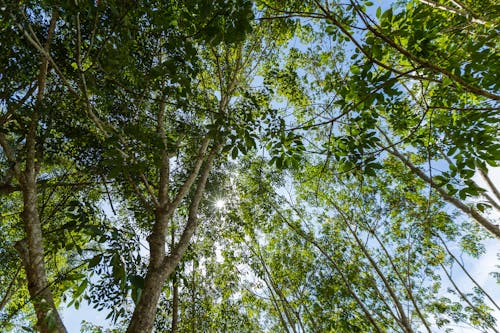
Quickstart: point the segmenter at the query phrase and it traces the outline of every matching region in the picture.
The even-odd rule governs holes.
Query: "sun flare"
[[[220,209],[224,208],[225,204],[225,201],[221,199],[217,199],[219,200],[216,200],[215,205],[216,208]]]

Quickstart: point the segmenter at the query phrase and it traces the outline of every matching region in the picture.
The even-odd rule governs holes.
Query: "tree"
[[[318,332],[327,331],[426,332],[460,323],[486,331],[497,332],[491,311],[498,306],[457,257],[457,247],[473,259],[481,256],[483,238],[500,236],[493,212],[499,208],[498,192],[487,171],[498,163],[497,115],[498,98],[495,6],[489,2],[408,1],[377,9],[368,1],[196,1],[110,2],[2,2],[2,43],[7,51],[2,56],[0,164],[4,176],[0,182],[5,238],[2,242],[2,307],[6,324],[13,325],[19,309],[31,302],[35,311],[36,329],[42,332],[65,332],[56,308],[63,299],[76,307],[85,300],[109,314],[118,331],[255,331]],[[454,279],[456,268],[468,276],[475,289],[468,291]],[[472,180],[477,169],[492,191],[490,195]],[[226,200],[226,208],[214,210],[214,201]]]
[[[32,295],[41,331],[65,331],[57,313],[45,271],[41,229],[36,201],[38,167],[37,150],[43,149],[43,140],[37,141],[39,128],[44,129],[45,123],[39,122],[49,64],[54,76],[53,85],[67,94],[61,94],[58,115],[43,113],[65,131],[63,140],[69,140],[80,146],[75,155],[76,162],[88,171],[103,167],[108,178],[119,181],[123,198],[140,201],[142,206],[137,210],[152,222],[149,239],[150,255],[148,272],[144,280],[144,286],[128,331],[150,331],[154,321],[154,313],[164,279],[172,272],[186,249],[197,222],[197,212],[214,159],[221,148],[221,138],[215,135],[222,125],[214,121],[228,113],[229,99],[234,92],[238,70],[225,69],[230,85],[220,92],[222,98],[218,106],[214,104],[215,99],[204,100],[207,94],[197,88],[190,80],[200,73],[199,52],[204,48],[215,47],[222,42],[229,45],[240,40],[248,26],[247,20],[251,13],[249,3],[239,2],[232,5],[197,2],[197,6],[188,3],[170,4],[159,3],[151,9],[132,11],[129,3],[124,6],[112,4],[101,9],[97,4],[67,4],[57,8],[34,2],[17,8],[12,4],[5,13],[11,26],[5,27],[14,31],[27,48],[21,52],[34,54],[41,53],[42,63],[38,80],[38,94],[26,139],[26,166],[23,172],[8,139],[15,140],[12,133],[2,137],[3,152],[19,182],[25,195],[25,215],[29,248],[24,259]],[[165,252],[165,237],[170,218],[189,193],[197,180],[189,205],[189,218],[179,241],[168,257]],[[44,29],[44,17],[51,16],[46,44],[40,44],[36,31]],[[170,174],[170,163],[174,156],[186,162],[186,168],[177,173]],[[144,155],[137,155],[131,144],[143,142],[148,148]],[[15,102],[21,88],[13,84],[18,90],[5,92],[6,98]],[[49,47],[57,29],[57,49],[53,52]],[[169,186],[173,176],[181,179],[180,186]],[[16,110],[7,110],[3,116],[7,122]],[[20,104],[27,102],[35,89],[30,89]],[[118,100],[109,99],[123,88],[123,93]],[[67,109],[70,100],[76,101],[76,110]],[[143,135],[151,129],[157,133],[152,138]],[[55,325],[49,325],[48,314],[54,317]],[[155,170],[143,162],[153,163],[158,166]],[[126,133],[118,127],[127,123]],[[130,55],[121,50],[137,50]],[[215,126],[211,133],[205,125]],[[12,53],[18,50],[10,42]],[[82,12],[88,14],[84,20],[81,16]],[[11,186],[7,178],[5,188]],[[140,100],[138,94],[148,100]],[[148,195],[139,192],[145,189]],[[242,59],[236,57],[235,64]],[[21,63],[13,61],[15,67]],[[67,54],[74,55],[69,60]],[[183,126],[186,132],[180,133]]]
[[[496,166],[495,157],[499,148],[495,129],[497,121],[495,116],[498,86],[492,78],[498,59],[495,55],[495,45],[485,42],[494,31],[490,27],[495,24],[485,17],[479,24],[474,15],[469,24],[467,15],[458,15],[456,11],[444,10],[432,2],[411,1],[396,13],[396,7],[384,11],[377,9],[375,19],[366,13],[371,2],[350,1],[346,6],[327,2],[313,1],[301,4],[267,3],[270,15],[314,19],[325,25],[324,32],[319,35],[317,44],[334,39],[345,45],[349,42],[353,45],[346,55],[343,51],[317,47],[321,56],[314,55],[312,47],[305,53],[297,49],[289,55],[290,61],[296,63],[301,53],[305,54],[302,61],[310,68],[311,74],[305,78],[313,91],[321,91],[326,106],[323,112],[325,120],[314,124],[315,113],[308,117],[302,113],[293,129],[307,129],[323,127],[333,145],[342,152],[342,156],[330,155],[346,170],[364,165],[369,169],[378,163],[371,163],[379,152],[386,151],[396,156],[420,178],[424,180],[446,200],[470,216],[496,237],[500,236],[498,226],[482,214],[484,202],[475,207],[467,206],[462,200],[485,192],[471,180],[476,168],[487,173],[487,165]],[[426,160],[429,167],[444,160],[448,165],[447,169],[436,175],[429,169],[427,174],[417,166]],[[477,2],[469,6],[459,5],[461,14],[481,12],[473,6],[494,10],[491,3]],[[426,158],[414,163],[399,150],[398,145],[415,149]],[[334,64],[348,56],[352,60],[345,65],[350,67],[348,73]],[[494,200],[486,198],[487,205],[497,206]],[[350,123],[346,126],[338,126],[345,118]],[[350,133],[338,136],[342,127]],[[450,127],[450,117],[454,123]]]

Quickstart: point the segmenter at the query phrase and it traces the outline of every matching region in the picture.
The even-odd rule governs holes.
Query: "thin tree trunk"
[[[339,274],[346,287],[351,295],[355,300],[376,332],[381,333],[386,332],[378,324],[374,317],[366,306],[361,298],[353,288],[351,283],[348,277],[344,274],[344,270],[337,263],[326,251],[317,241],[310,237],[301,230],[292,225],[281,213],[278,207],[273,205],[273,207],[290,229],[294,231],[300,237],[314,246],[328,261],[331,265]],[[383,318],[381,313],[378,313],[379,316]]]
[[[478,212],[477,210],[468,206],[463,202],[447,193],[442,187],[440,187],[429,177],[421,170],[415,166],[405,157],[395,149],[388,149],[389,152],[397,157],[416,175],[421,179],[427,183],[439,193],[444,200],[452,204],[463,212],[470,216],[479,224],[485,229],[498,239],[500,239],[500,230],[499,226],[492,223]]]
[[[174,275],[172,281],[173,296],[172,301],[172,316],[171,333],[177,333],[178,331],[178,321],[179,299],[179,294],[177,278],[177,274],[174,273]]]
[[[192,333],[196,333],[197,329],[196,312],[196,272],[198,268],[197,261],[195,257],[193,260],[192,276],[191,291],[191,331]]]
[[[383,242],[378,236],[375,230],[371,230],[371,233],[375,238],[381,247],[381,248],[392,267],[394,272],[395,272],[399,279],[402,283],[407,292],[408,297],[414,306],[414,308],[418,316],[421,320],[428,333],[431,333],[431,329],[429,324],[425,318],[424,314],[420,311],[420,307],[417,301],[413,295],[412,290],[410,284],[405,282],[403,277],[399,271],[396,264],[394,262],[392,257]]]
[[[397,295],[395,290],[385,275],[381,270],[377,262],[373,258],[366,247],[363,243],[359,238],[355,230],[351,227],[349,218],[343,210],[336,204],[332,201],[329,201],[331,205],[335,208],[340,215],[342,220],[354,239],[359,248],[368,260],[370,264],[373,268],[382,281],[387,290],[389,294],[392,299],[397,311],[399,314],[399,318],[397,318],[398,323],[405,332],[409,333],[413,332],[410,321],[406,315],[402,304],[398,295]]]
[[[488,185],[495,196],[497,200],[500,200],[500,193],[498,189],[492,181],[488,175],[488,173],[484,171],[485,170],[479,168],[479,172],[482,177]]]
[[[451,274],[442,263],[440,265],[442,269],[446,276],[453,286],[454,288],[460,296],[469,306],[478,316],[486,322],[488,322],[487,318],[488,314],[482,312],[478,307],[473,304],[469,298],[457,285]],[[500,333],[499,330],[489,324],[488,323],[488,327],[492,329],[495,333]]]
[[[296,333],[295,323],[292,317],[289,312],[289,309],[286,307],[289,305],[285,297],[278,286],[275,283],[270,271],[269,270],[265,261],[261,255],[259,250],[258,256],[265,273],[269,282],[266,282],[268,289],[274,293],[278,298],[276,301],[278,305],[278,308],[282,308],[282,311],[284,314],[289,326],[294,333]],[[274,300],[277,297],[273,297]]]
[[[174,272],[172,279],[172,314],[171,333],[177,333],[178,329],[179,304],[179,297],[178,280],[177,278],[178,272]],[[170,248],[174,249],[175,239],[175,228],[174,223],[171,223],[171,241]]]

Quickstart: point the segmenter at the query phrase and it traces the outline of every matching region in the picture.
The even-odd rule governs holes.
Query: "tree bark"
[[[150,239],[150,261],[145,279],[145,286],[127,329],[126,333],[148,333],[152,331],[154,325],[157,306],[161,292],[166,280],[174,271],[182,257],[198,224],[197,213],[214,159],[221,147],[216,145],[210,152],[206,158],[198,180],[197,186],[189,208],[189,213],[187,222],[179,241],[170,255],[165,256],[166,232],[168,225],[168,221],[172,215],[177,205],[174,204],[182,191],[187,193],[189,189],[184,186],[180,189],[178,195],[170,205],[170,209],[165,210],[161,209],[157,209],[156,214],[156,221]],[[192,177],[193,172],[186,182],[193,183],[196,176]],[[207,141],[203,141],[202,152],[206,149]]]
[[[39,216],[37,202],[36,175],[33,166],[24,173],[23,181],[21,182],[23,189],[23,201],[24,209],[22,215],[25,227],[27,244],[27,248],[21,254],[28,282],[28,288],[30,295],[37,317],[37,329],[42,333],[67,333],[66,329],[63,324],[54,302],[52,293],[48,283],[44,260],[44,253],[42,241],[42,231]]]
[[[58,17],[58,12],[54,9],[50,22],[47,39],[43,50],[38,79],[38,88],[37,97],[26,137],[25,149],[24,170],[16,169],[16,174],[21,188],[23,199],[23,211],[21,215],[26,233],[26,242],[18,242],[16,247],[21,257],[28,281],[28,289],[35,311],[37,319],[36,329],[42,333],[66,333],[67,331],[63,324],[54,302],[53,295],[48,282],[44,259],[43,238],[37,200],[37,178],[39,166],[40,153],[37,148],[39,137],[37,131],[41,105],[44,97],[48,68],[48,52]],[[20,156],[16,156],[15,164],[20,164]]]
[[[179,299],[179,294],[177,277],[175,273],[174,274],[172,281],[173,296],[172,303],[172,316],[171,333],[177,333],[178,331],[178,321]]]

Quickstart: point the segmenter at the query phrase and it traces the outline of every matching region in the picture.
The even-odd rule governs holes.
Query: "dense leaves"
[[[7,331],[66,332],[58,310],[86,303],[108,315],[109,330],[84,317],[83,332],[422,332],[449,331],[464,325],[483,332],[498,332],[495,316],[500,310],[487,280],[479,280],[469,268],[494,250],[499,238],[500,195],[490,174],[499,161],[498,123],[499,99],[498,7],[491,1],[408,0],[376,5],[369,1],[124,1],[38,1],[0,2],[0,171],[0,256],[0,328]]]

